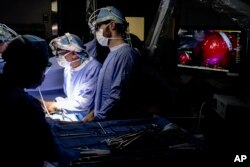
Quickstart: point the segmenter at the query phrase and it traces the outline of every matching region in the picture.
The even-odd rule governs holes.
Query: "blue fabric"
[[[132,105],[129,100],[132,90],[130,90],[133,83],[133,79],[136,68],[138,63],[139,55],[137,51],[132,48],[127,44],[115,50],[111,50],[106,59],[101,70],[98,78],[96,98],[95,101],[95,111],[94,115],[96,120],[102,120],[110,118],[114,115],[123,115],[125,111],[122,114],[122,110],[132,109]]]
[[[112,6],[106,6],[108,7],[102,8],[101,9],[97,17],[96,22],[97,24],[108,20],[113,20],[117,22],[118,23],[123,24],[125,22],[125,18],[123,14],[116,8]]]
[[[74,113],[78,119],[82,120],[85,115],[94,108],[94,102],[96,90],[97,81],[100,69],[101,69],[102,63],[99,59],[102,58],[103,54],[107,52],[101,53],[97,52],[97,42],[95,38],[85,44],[87,54],[89,55],[89,58],[85,59],[81,66],[77,67],[77,70],[73,69],[70,67],[64,69],[64,92],[66,96],[65,98],[59,97],[56,98],[57,103],[60,107],[64,109],[64,115],[73,116]]]
[[[96,48],[97,42],[95,38],[94,39],[90,41],[83,45],[86,47],[86,52],[89,54],[87,55],[94,57],[92,58],[97,58],[98,54],[97,56],[97,52]]]
[[[63,108],[69,111],[77,111],[82,112],[83,116],[88,112],[93,109],[94,105],[94,101],[96,90],[96,86],[98,75],[102,65],[99,62],[92,58],[83,68],[78,71],[74,71],[71,67],[67,68],[65,68],[64,73],[64,91],[67,97],[56,102]]]

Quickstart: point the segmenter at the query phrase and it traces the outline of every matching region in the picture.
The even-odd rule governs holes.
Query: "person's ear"
[[[116,26],[115,22],[110,22],[109,27],[110,25],[111,30],[114,30]]]

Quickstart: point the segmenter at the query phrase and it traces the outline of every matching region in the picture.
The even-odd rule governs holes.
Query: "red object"
[[[209,35],[205,36],[201,46],[202,47],[203,57],[202,63],[207,66],[213,66],[224,67],[228,65],[229,61],[229,53],[230,51],[228,46],[225,40],[219,33],[215,32],[216,33],[207,34]],[[230,45],[230,41],[228,40],[229,43]]]
[[[179,55],[179,60],[180,64],[189,64],[191,60],[191,57],[186,53],[181,53],[183,54]]]

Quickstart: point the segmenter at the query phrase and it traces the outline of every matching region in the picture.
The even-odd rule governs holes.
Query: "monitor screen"
[[[180,28],[178,31],[177,42],[178,40],[177,47],[177,55],[178,67],[185,69],[197,69],[201,71],[208,71],[226,74],[228,75],[239,76],[239,68],[241,60],[241,50],[242,44],[241,39],[242,33],[240,29],[233,29],[235,30],[227,29],[210,29]]]

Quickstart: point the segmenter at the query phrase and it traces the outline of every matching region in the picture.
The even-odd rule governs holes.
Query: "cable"
[[[100,123],[101,122],[97,122],[98,124],[101,128],[105,135],[106,134],[108,133],[104,130],[104,129]]]
[[[40,88],[39,86],[38,88],[39,94],[41,98],[43,106],[44,106],[44,110],[45,110],[48,116],[50,116],[50,113],[49,113],[47,108],[45,104],[45,102],[42,95]]]
[[[198,133],[200,128],[201,118],[202,111],[204,106],[207,102],[208,101],[204,101],[201,106],[200,110],[199,111],[198,119],[197,132]]]
[[[45,102],[42,94],[40,89],[40,85],[38,88],[38,91],[42,101],[42,103],[46,112],[49,117],[50,115],[50,114],[45,104]],[[51,68],[52,67],[49,67],[44,74],[45,75],[48,73]]]

